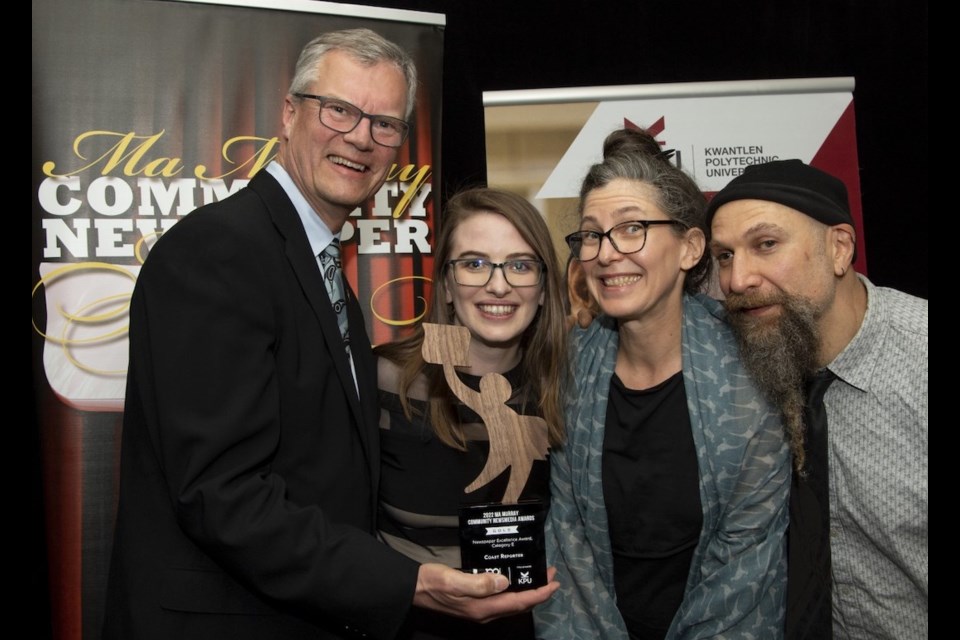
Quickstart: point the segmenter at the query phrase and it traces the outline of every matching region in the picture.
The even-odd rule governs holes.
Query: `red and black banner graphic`
[[[276,155],[282,106],[300,48],[321,32],[364,26],[407,48],[417,63],[420,81],[411,134],[380,192],[353,213],[343,230],[345,270],[363,306],[372,342],[390,341],[422,315],[429,295],[433,235],[439,190],[433,188],[438,160],[444,16],[364,8],[363,16],[336,14],[310,13],[309,3],[298,2],[296,11],[285,10],[281,1],[264,8],[146,0],[37,0],[33,3],[32,182],[33,203],[32,268],[33,386],[41,450],[52,623],[55,638],[98,637],[116,497],[120,433],[127,360],[127,308],[139,270],[158,236],[196,208],[237,192]]]

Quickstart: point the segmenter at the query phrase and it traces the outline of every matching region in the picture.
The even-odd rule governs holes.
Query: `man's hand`
[[[495,618],[522,613],[547,600],[559,587],[559,583],[553,580],[557,571],[553,568],[548,569],[548,584],[537,589],[517,592],[504,592],[509,583],[506,577],[498,574],[468,574],[441,564],[429,563],[420,566],[413,604],[417,606],[480,622],[487,622]]]

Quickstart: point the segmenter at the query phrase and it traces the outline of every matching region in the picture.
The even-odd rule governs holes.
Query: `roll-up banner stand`
[[[528,105],[527,113],[536,118],[537,106],[596,104],[576,136],[535,194],[536,199],[577,198],[580,184],[590,166],[602,159],[602,141],[611,131],[625,127],[640,127],[652,133],[665,149],[674,149],[673,160],[694,178],[709,198],[750,165],[778,159],[797,158],[838,177],[847,185],[858,241],[856,270],[866,274],[866,248],[864,241],[853,97],[854,77],[822,78],[611,86],[484,92],[483,99],[487,113],[499,107]]]
[[[39,431],[50,608],[54,638],[98,638],[114,519],[127,354],[127,307],[139,269],[159,235],[196,208],[238,191],[276,155],[282,105],[300,48],[323,31],[367,26],[406,48],[418,64],[420,83],[410,138],[376,197],[352,213],[343,231],[345,272],[363,305],[372,342],[390,341],[424,314],[433,259],[431,244],[440,191],[433,188],[439,156],[444,15],[306,0],[253,1],[35,0],[32,4],[32,184],[33,202],[32,295],[34,422]]]

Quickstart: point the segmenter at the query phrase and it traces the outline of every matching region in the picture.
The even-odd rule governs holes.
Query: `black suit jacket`
[[[379,473],[375,369],[359,306],[349,293],[349,316],[359,398],[322,277],[295,209],[275,179],[263,170],[235,195],[192,212],[163,236],[153,248],[138,278],[131,305],[130,356],[123,431],[120,494],[107,598],[105,638],[239,638],[392,636],[411,604],[418,565],[372,538]]]

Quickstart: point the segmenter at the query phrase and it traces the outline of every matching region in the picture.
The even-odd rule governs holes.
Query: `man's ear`
[[[831,252],[834,274],[841,278],[850,268],[854,259],[856,244],[856,238],[855,231],[852,225],[844,223],[830,227],[828,234],[828,246]]]
[[[282,111],[282,135],[284,140],[289,140],[293,128],[298,106],[294,102],[294,98],[290,95],[286,95]]]

